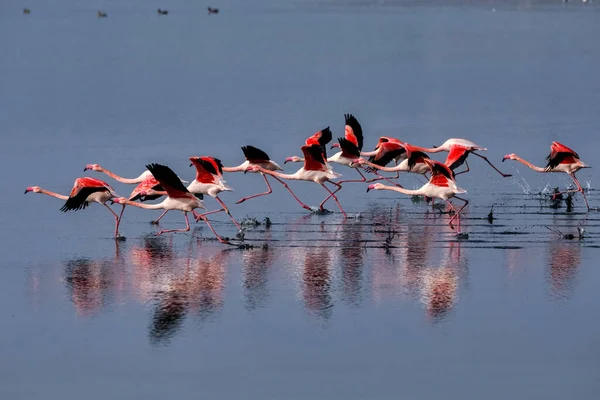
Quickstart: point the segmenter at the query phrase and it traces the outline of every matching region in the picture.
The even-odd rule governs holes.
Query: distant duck
[[[168,10],[163,10],[159,8],[158,10],[157,8],[157,13],[160,15],[166,15],[168,14]]]
[[[99,18],[103,18],[107,17],[107,13],[103,12],[102,10],[98,10],[97,13],[97,17]]]
[[[217,14],[219,13],[219,9],[217,8],[208,7],[207,10],[208,8],[208,13],[211,14]]]
[[[31,10],[27,8],[24,8],[23,10],[23,14],[30,14],[31,12]]]

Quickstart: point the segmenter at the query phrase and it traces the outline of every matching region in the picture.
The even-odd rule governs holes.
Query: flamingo
[[[513,175],[503,173],[489,161],[487,157],[477,153],[476,151],[487,151],[487,148],[482,147],[469,140],[457,138],[452,138],[445,141],[441,146],[430,148],[417,148],[421,151],[431,153],[436,153],[445,151],[449,153],[445,162],[449,167],[453,171],[464,163],[467,169],[456,174],[466,173],[470,170],[466,159],[469,154],[475,155],[483,159],[496,171],[503,177],[510,177]]]
[[[222,172],[246,172],[247,167],[250,165],[258,165],[266,169],[273,171],[283,171],[283,169],[275,162],[270,159],[267,153],[253,146],[248,145],[241,147],[246,160],[240,165],[236,167],[222,167]],[[257,197],[267,195],[272,193],[272,189],[265,174],[261,173],[267,186],[268,190],[265,192],[245,197],[237,201],[236,204],[240,204],[247,200]]]
[[[318,144],[313,144],[300,147],[304,155],[304,166],[293,174],[286,174],[275,171],[267,170],[258,165],[251,165],[247,167],[247,172],[261,172],[277,178],[289,180],[297,180],[312,181],[322,186],[330,195],[319,206],[321,210],[324,210],[323,206],[329,197],[333,197],[340,210],[346,219],[346,214],[335,195],[341,188],[342,186],[331,180],[342,176],[336,173],[327,165],[323,151],[322,146]],[[302,207],[312,211],[310,207],[300,201],[296,195],[288,188],[289,191]],[[329,188],[325,186],[326,181],[338,187],[333,193]]]
[[[195,179],[188,185],[187,190],[201,199],[205,193],[216,199],[223,208],[211,211],[200,215],[193,212],[194,218],[198,221],[207,215],[225,211],[239,230],[241,227],[233,217],[227,207],[217,195],[223,191],[231,191],[234,190],[225,185],[225,181],[222,178],[222,164],[219,159],[212,157],[190,157],[190,167],[195,166],[197,171]],[[163,195],[167,193],[163,191],[150,190],[145,191],[145,195]],[[159,218],[156,223],[166,214],[167,209]]]
[[[340,184],[347,182],[365,182],[366,180],[365,176],[357,169],[360,165],[352,162],[359,156],[363,146],[363,134],[361,125],[355,117],[351,114],[345,114],[345,138],[338,138],[338,143],[333,144],[331,148],[339,148],[342,150],[327,159],[328,162],[336,163],[347,166],[356,170],[361,177],[361,180],[344,180],[337,182]]]
[[[188,191],[176,174],[167,166],[155,163],[145,166],[159,182],[166,192],[167,198],[160,203],[156,204],[145,204],[131,201],[123,197],[120,197],[113,200],[115,203],[153,210],[163,209],[168,210],[181,210],[184,214],[186,224],[186,228],[180,229],[175,229],[161,230],[155,235],[158,236],[164,233],[173,232],[186,232],[190,230],[190,226],[187,213],[199,208],[205,209],[201,200]],[[220,242],[228,243],[218,235],[211,225],[207,218],[203,217],[204,220]]]
[[[87,164],[84,169],[84,172],[90,170],[101,172],[109,176],[119,182],[126,184],[138,184],[149,178],[153,177],[149,170],[145,170],[142,174],[135,178],[125,178],[118,175],[104,168],[98,164]]]
[[[75,180],[74,185],[69,196],[62,195],[57,193],[45,190],[37,186],[26,187],[25,194],[31,192],[45,194],[66,201],[64,205],[60,210],[66,212],[71,210],[75,211],[85,209],[91,202],[95,202],[101,204],[107,208],[115,218],[116,223],[114,234],[116,239],[121,237],[118,231],[120,222],[120,218],[106,203],[119,196],[114,191],[110,185],[105,182],[95,178],[87,177],[80,177]]]
[[[326,127],[306,139],[305,144],[306,146],[310,146],[315,145],[320,146],[323,152],[323,158],[327,159],[326,150],[326,146],[332,139],[332,133],[330,127]],[[285,158],[284,164],[291,162],[304,162],[305,159],[297,156],[294,156]]]
[[[458,220],[458,226],[457,233],[460,234],[460,213],[468,204],[469,200],[456,196],[460,194],[466,193],[466,190],[459,188],[456,184],[453,171],[444,164],[434,160],[424,158],[424,162],[431,168],[431,177],[427,183],[417,190],[412,190],[396,187],[388,186],[378,183],[369,185],[366,191],[375,190],[390,190],[410,195],[421,195],[433,198],[439,198],[445,201],[449,206],[451,211],[456,211],[448,199],[455,198],[464,202],[464,205],[449,219],[449,226],[454,229],[452,222],[456,219]]]
[[[389,172],[410,172],[424,175],[429,172],[431,168],[423,161],[430,158],[428,155],[412,146],[407,143],[396,145],[404,148],[403,155],[408,156],[394,167],[386,167],[369,161],[362,158],[357,158],[351,161],[358,164],[366,165],[372,168]]]
[[[548,160],[546,167],[540,167],[536,166],[514,154],[508,154],[503,157],[503,162],[508,159],[517,161],[527,166],[533,170],[541,173],[558,172],[567,173],[573,180],[577,188],[576,190],[570,190],[560,193],[555,193],[553,197],[559,194],[581,192],[588,211],[590,210],[584,191],[580,183],[574,174],[581,169],[590,167],[582,162],[579,156],[576,152],[559,142],[553,141],[550,147],[552,152],[545,158]]]

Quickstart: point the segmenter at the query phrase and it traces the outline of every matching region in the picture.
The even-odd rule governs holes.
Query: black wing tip
[[[270,159],[267,153],[260,149],[256,147],[249,145],[248,146],[244,146],[243,145],[242,150],[247,160],[248,159],[265,160],[265,161],[270,160]]]
[[[339,137],[338,141],[343,152],[349,153],[351,155],[356,157],[360,157],[360,151],[358,147],[353,143],[345,138]]]

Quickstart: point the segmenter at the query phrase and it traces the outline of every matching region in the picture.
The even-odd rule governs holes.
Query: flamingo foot
[[[240,204],[246,201],[246,200],[247,199],[243,198],[239,200],[234,204]]]
[[[464,240],[469,239],[469,234],[464,232],[457,232],[456,234],[456,238],[460,240]]]
[[[154,225],[158,225],[159,223],[159,221],[157,220],[153,220],[149,222],[151,223],[150,224]]]
[[[125,241],[126,239],[126,237],[125,236],[121,236],[120,234],[114,238],[116,242],[117,241]]]

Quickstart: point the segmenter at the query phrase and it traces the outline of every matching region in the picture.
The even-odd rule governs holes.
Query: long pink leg
[[[469,200],[461,198],[456,196],[453,197],[464,202],[464,205],[453,215],[449,221],[449,226],[453,229],[454,229],[452,223],[454,219],[458,219],[458,228],[457,233],[460,233],[460,214],[463,209],[469,204]]]
[[[354,182],[366,182],[366,177],[362,174],[360,170],[355,168],[355,169],[361,177],[363,179],[357,180],[359,179],[353,180],[345,180],[339,181],[336,183],[343,184],[341,183]]]
[[[227,214],[238,229],[241,229],[241,227],[231,214],[229,209],[228,208],[222,200],[217,196],[215,198],[223,208],[223,209]]]
[[[339,185],[336,183],[328,180],[327,182],[329,182],[335,185],[339,186],[339,188],[334,192],[333,192],[323,184],[321,184],[331,195],[335,201],[343,215],[344,215],[344,218],[348,218],[346,214],[334,193],[341,189],[341,185]]]
[[[312,209],[301,201],[293,192],[289,187],[287,183],[275,176],[272,177],[275,179],[283,185],[290,193],[301,206],[306,209],[310,211],[312,211]]]
[[[190,226],[188,218],[187,212],[184,212],[185,219],[186,223],[186,228],[184,229],[176,229],[162,230],[157,233],[156,236],[158,236],[164,233],[173,232],[186,232],[190,230]]]
[[[153,224],[158,224],[161,219],[166,215],[169,210],[166,210],[158,217],[159,218],[153,221],[150,222]]]
[[[324,204],[325,204],[327,200],[331,198],[333,194],[337,193],[338,191],[342,189],[342,187],[340,183],[338,182],[327,181],[337,186],[337,188],[334,192],[330,194],[320,203],[319,208],[322,211],[324,211]]]
[[[247,200],[258,197],[270,194],[272,193],[272,189],[269,183],[265,174],[261,173],[263,177],[268,188],[268,191],[263,193],[256,194],[251,196],[245,197],[237,201],[236,204],[238,204],[242,203]]]
[[[475,155],[483,159],[495,170],[501,175],[504,177],[510,177],[513,175],[511,174],[506,174],[502,172],[496,167],[484,156],[477,153],[473,151],[471,151],[471,154]]]
[[[219,236],[210,223],[208,219],[209,218],[204,217],[204,215],[200,215],[201,219],[203,219],[215,236],[219,242],[226,244],[229,244],[229,242],[225,240],[220,236]]]
[[[577,187],[577,190],[567,190],[563,192],[555,193],[553,194],[553,198],[558,195],[561,194],[573,193],[580,192],[582,195],[588,211],[590,211],[590,208],[586,197],[583,189],[580,183],[574,174],[569,174],[573,180]]]
[[[103,204],[113,215],[114,216],[116,221],[114,237],[118,237],[120,236],[118,230],[120,222],[120,218],[108,205],[104,204]],[[123,204],[123,208],[122,212],[123,211],[125,207]]]

